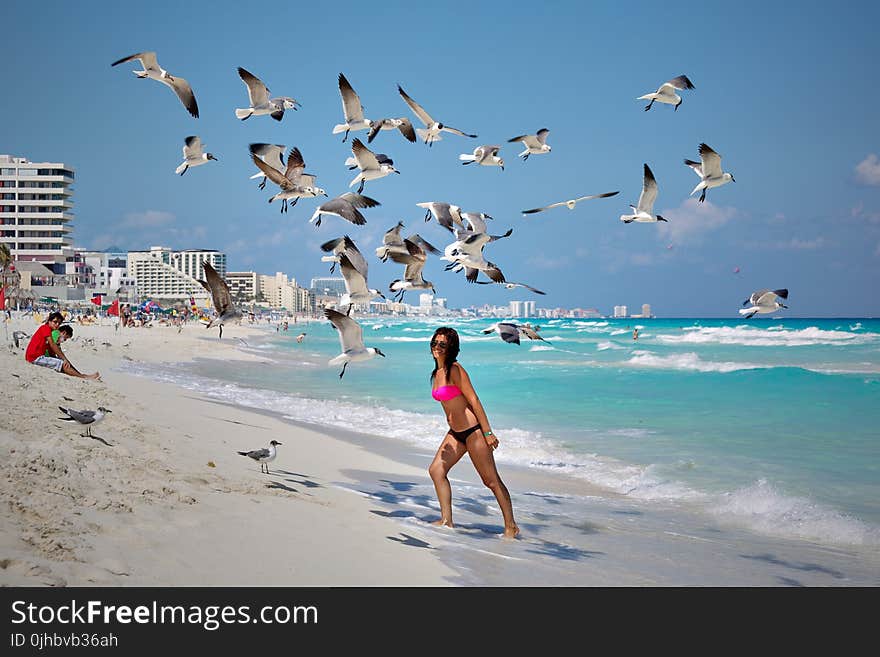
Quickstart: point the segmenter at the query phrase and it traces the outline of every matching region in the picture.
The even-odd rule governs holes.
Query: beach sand
[[[480,483],[466,457],[452,473],[457,529],[432,527],[439,514],[427,470],[432,454],[394,440],[296,424],[272,413],[229,405],[196,392],[118,370],[127,363],[184,362],[192,358],[259,359],[238,340],[257,340],[267,329],[245,325],[225,328],[223,339],[201,325],[123,329],[108,326],[74,326],[76,339],[62,346],[80,372],[101,371],[103,382],[80,380],[29,364],[11,345],[0,350],[3,392],[0,404],[0,451],[5,463],[0,494],[0,584],[15,586],[224,586],[600,586],[839,586],[880,584],[880,559],[872,547],[827,547],[806,541],[777,539],[736,527],[721,526],[689,509],[633,501],[572,478],[506,466],[501,471],[512,495],[523,535],[516,542],[499,539],[503,524],[493,497]],[[85,438],[81,426],[62,421],[58,406],[93,409],[105,405],[112,413]],[[273,439],[282,443],[268,475],[260,473],[260,465],[236,452],[265,447]],[[34,331],[32,318],[15,318],[6,329]],[[562,500],[577,512],[562,518],[552,512]]]

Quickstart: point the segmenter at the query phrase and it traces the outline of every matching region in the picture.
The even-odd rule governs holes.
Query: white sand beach
[[[10,344],[0,351],[4,387],[0,403],[0,449],[5,463],[0,494],[0,584],[10,586],[197,586],[244,585],[267,586],[572,586],[844,586],[880,584],[880,559],[871,547],[833,548],[805,541],[771,538],[741,528],[717,525],[676,506],[646,506],[565,477],[505,466],[502,473],[513,498],[523,536],[517,541],[500,540],[501,519],[490,493],[482,487],[466,458],[453,473],[458,528],[434,528],[429,522],[439,515],[426,469],[432,455],[393,440],[301,426],[268,412],[235,407],[184,388],[118,371],[125,362],[184,361],[191,358],[260,359],[240,346],[239,338],[257,340],[264,330],[247,326],[225,328],[223,340],[200,325],[127,329],[75,325],[76,339],[62,346],[81,372],[101,371],[102,382],[77,379],[29,364]],[[96,438],[82,437],[83,427],[60,420],[59,406],[88,409],[104,406],[113,412],[92,431]],[[260,473],[260,465],[236,452],[268,446],[271,439],[282,443],[268,475]],[[561,522],[546,513],[560,500],[577,501],[578,514]],[[6,329],[34,331],[32,318],[13,318]]]

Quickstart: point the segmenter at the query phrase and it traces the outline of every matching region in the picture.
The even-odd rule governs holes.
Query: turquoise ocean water
[[[685,504],[765,534],[833,545],[880,545],[880,319],[783,319],[672,319],[530,320],[548,342],[528,341],[517,347],[480,332],[495,320],[451,318],[415,321],[398,318],[361,318],[366,345],[379,347],[388,357],[350,365],[342,381],[326,362],[339,352],[338,337],[328,321],[292,324],[288,332],[276,333],[273,327],[241,348],[261,355],[261,362],[203,360],[181,366],[128,364],[128,370],[194,388],[228,402],[275,411],[295,420],[389,437],[434,452],[446,428],[440,405],[430,398],[428,341],[437,325],[453,325],[462,337],[461,363],[466,367],[503,446],[495,454],[502,472],[505,463],[569,475],[627,496],[634,504]],[[301,345],[294,338],[303,329],[308,334]],[[640,328],[638,341],[631,339],[634,327]]]

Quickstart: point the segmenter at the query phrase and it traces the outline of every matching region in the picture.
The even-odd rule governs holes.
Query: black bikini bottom
[[[467,429],[460,431],[449,429],[449,433],[454,437],[454,439],[462,443],[466,443],[467,437],[476,430],[481,429],[479,424],[471,427]]]

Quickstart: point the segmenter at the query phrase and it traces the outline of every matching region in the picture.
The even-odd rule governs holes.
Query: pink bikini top
[[[455,385],[444,385],[432,390],[432,395],[435,400],[440,401],[447,401],[456,397],[462,394],[461,390]]]

